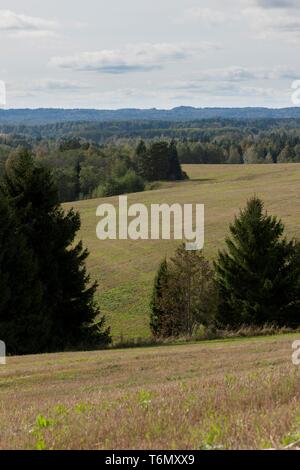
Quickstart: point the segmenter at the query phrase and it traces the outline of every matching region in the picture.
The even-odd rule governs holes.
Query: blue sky
[[[0,35],[1,47],[0,80],[5,81],[7,88],[7,107],[76,107],[113,109],[131,107],[152,108],[170,108],[181,105],[204,106],[291,106],[291,85],[294,80],[300,80],[299,52],[300,36],[300,0],[154,0],[150,2],[142,0],[86,0],[82,2],[67,0],[0,0]]]

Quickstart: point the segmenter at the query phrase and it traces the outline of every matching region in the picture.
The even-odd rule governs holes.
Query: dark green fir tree
[[[5,197],[1,193],[0,198],[0,312],[0,339],[6,343],[8,354],[19,354],[36,353],[47,348],[48,334],[52,324],[47,310],[43,310],[42,295],[42,285],[38,278],[38,267],[34,255],[25,238],[21,232]]]
[[[92,347],[109,342],[109,330],[103,328],[103,318],[97,322],[100,313],[93,297],[97,287],[96,283],[91,283],[85,264],[88,254],[87,250],[83,249],[82,242],[75,242],[76,235],[80,228],[80,214],[72,209],[65,213],[59,203],[57,192],[50,173],[46,168],[37,165],[28,151],[21,149],[12,155],[7,161],[3,189],[15,218],[18,230],[25,237],[26,243],[32,251],[37,268],[37,277],[42,286],[42,312],[46,316],[49,327],[47,331],[48,338],[46,346],[41,345],[41,351],[63,350],[67,348]],[[101,333],[99,329],[100,323],[102,327]]]
[[[245,209],[241,211],[230,227],[231,236],[226,239],[227,250],[220,252],[215,266],[218,286],[220,291],[220,303],[217,318],[219,325],[234,327],[244,324],[262,325],[268,323],[296,326],[300,325],[300,303],[299,290],[300,272],[299,243],[295,241],[287,241],[284,235],[284,224],[275,217],[267,214],[264,210],[264,204],[259,198],[254,197],[249,200]]]
[[[158,337],[163,334],[165,319],[164,297],[167,286],[168,278],[168,266],[165,258],[160,264],[154,281],[154,285],[152,295],[150,306],[151,310],[150,317],[150,327],[153,335]]]

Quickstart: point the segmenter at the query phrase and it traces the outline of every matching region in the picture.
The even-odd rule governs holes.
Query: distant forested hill
[[[277,119],[300,118],[300,107],[295,107],[275,109],[250,107],[248,108],[198,108],[182,106],[167,110],[152,108],[154,109],[130,109],[108,110],[86,109],[49,109],[45,108],[37,109],[16,109],[0,110],[0,123],[19,124],[43,124],[59,122],[92,122],[115,121],[140,120],[190,121],[192,120],[221,118],[226,119]]]

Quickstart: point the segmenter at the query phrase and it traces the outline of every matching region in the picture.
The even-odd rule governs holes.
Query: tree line
[[[103,145],[99,145],[75,139],[63,139],[57,142],[42,141],[35,145],[30,145],[20,141],[17,146],[14,139],[11,146],[0,144],[0,177],[5,173],[5,163],[8,157],[23,148],[27,149],[36,163],[47,167],[52,174],[55,183],[58,189],[59,202],[65,202],[96,197],[103,197],[142,191],[149,186],[150,182],[161,180],[181,180],[186,178],[179,161],[175,141],[168,142],[163,140],[146,143],[142,141],[134,143],[120,142]]]
[[[107,196],[141,191],[152,187],[148,183],[157,180],[180,180],[186,177],[179,165],[186,164],[231,164],[300,163],[300,130],[286,124],[285,128],[262,127],[257,128],[224,126],[224,127],[206,128],[204,123],[200,135],[193,134],[194,128],[189,128],[188,137],[182,137],[180,131],[175,138],[169,138],[163,127],[157,137],[143,139],[139,137],[127,138],[114,138],[110,141],[103,142],[85,138],[81,134],[60,137],[55,139],[31,137],[25,134],[0,134],[0,178],[4,171],[5,162],[11,153],[20,148],[26,148],[33,155],[35,160],[47,166],[52,172],[59,191],[59,201],[64,202],[87,198]],[[132,129],[133,123],[128,123],[128,127]],[[137,129],[143,124],[139,123]]]
[[[139,113],[135,116],[127,116],[123,113],[121,118],[116,120],[107,115],[107,119],[88,119],[84,112],[79,120],[75,120],[73,110],[66,110],[68,115],[61,119],[63,110],[49,110],[54,113],[51,119],[45,118],[31,120],[29,115],[26,116],[26,110],[12,110],[0,111],[0,134],[5,135],[17,135],[35,140],[81,137],[88,141],[102,143],[121,138],[132,139],[156,139],[160,138],[198,140],[206,142],[214,138],[227,135],[239,138],[258,135],[264,133],[298,133],[300,125],[299,108],[295,108],[295,115],[282,113],[281,117],[270,116],[270,113],[255,113],[255,107],[247,109],[240,109],[230,117],[214,115],[207,110],[208,114],[200,119],[188,113],[184,119],[178,112],[176,119],[169,119],[165,118],[151,119],[144,117]],[[3,113],[12,112],[11,119],[3,120]],[[28,110],[28,114],[40,112],[44,113],[48,110]],[[18,112],[24,111],[23,119],[18,119]],[[93,110],[84,110],[91,113]]]

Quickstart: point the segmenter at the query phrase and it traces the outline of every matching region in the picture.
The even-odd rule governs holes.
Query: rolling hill
[[[19,124],[42,124],[64,122],[104,122],[117,121],[150,120],[183,121],[220,118],[225,119],[287,119],[300,118],[300,107],[276,108],[255,107],[237,108],[197,108],[189,106],[180,106],[172,109],[159,109],[155,108],[147,109],[137,109],[133,108],[112,110],[90,109],[71,109],[49,108],[27,109],[0,109],[0,123]]]
[[[190,181],[174,183],[162,183],[160,189],[128,195],[128,203],[143,203],[148,206],[153,203],[205,203],[205,243],[204,252],[211,260],[223,245],[229,224],[239,209],[244,206],[248,198],[255,194],[264,199],[268,211],[279,216],[285,222],[288,235],[292,237],[300,237],[300,164],[278,164],[276,165],[186,165],[184,169],[190,177]],[[172,254],[179,242],[173,241],[151,241],[113,240],[99,241],[96,236],[96,225],[99,220],[96,216],[96,209],[99,204],[110,202],[118,207],[118,198],[113,198],[87,200],[65,204],[66,208],[73,207],[80,211],[82,222],[80,236],[90,251],[88,266],[93,279],[100,281],[98,295],[102,312],[106,314],[108,323],[111,325],[114,338],[147,338],[150,334],[148,322],[150,296],[155,273],[161,259]]]

